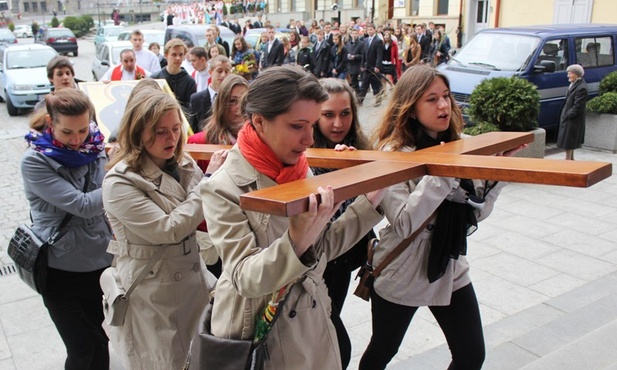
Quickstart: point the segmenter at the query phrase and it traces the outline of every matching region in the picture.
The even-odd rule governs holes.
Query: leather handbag
[[[403,252],[406,248],[410,246],[412,241],[427,227],[434,215],[433,214],[413,233],[405,239],[387,256],[377,268],[373,268],[373,260],[374,252],[379,243],[378,239],[374,238],[369,241],[367,255],[368,256],[366,264],[361,267],[355,279],[361,278],[353,294],[366,301],[370,301],[370,293],[372,289],[374,281],[381,273],[385,267]]]
[[[120,276],[115,266],[111,266],[104,270],[99,279],[100,285],[103,292],[103,304],[104,320],[107,325],[112,326],[122,326],[124,323],[129,304],[129,298],[132,293],[145,277],[162,256],[167,247],[160,248],[144,268],[126,291],[122,286]]]
[[[28,225],[19,225],[9,243],[7,253],[16,264],[16,269],[20,278],[31,288],[40,294],[44,293],[46,289],[47,276],[48,250],[49,246],[54,244],[65,232],[65,227],[73,214],[67,213],[63,219],[57,231],[52,234],[46,241],[41,240],[32,230]]]
[[[263,370],[265,366],[265,362],[269,357],[268,350],[266,342],[270,331],[267,331],[261,339],[257,341],[253,340],[243,340],[224,338],[214,336],[211,331],[212,310],[214,302],[213,297],[205,310],[200,321],[200,326],[197,334],[191,343],[186,369],[213,370]],[[286,297],[278,302],[277,309],[270,323],[270,329],[275,324],[281,312],[286,301]]]

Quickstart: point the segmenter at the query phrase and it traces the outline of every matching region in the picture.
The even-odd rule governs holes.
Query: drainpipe
[[[501,0],[496,0],[495,13],[495,28],[497,28],[499,27],[500,13]]]

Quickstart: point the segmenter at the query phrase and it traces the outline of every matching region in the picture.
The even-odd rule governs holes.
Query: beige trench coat
[[[359,197],[338,220],[329,225],[313,247],[315,261],[308,266],[302,263],[295,254],[289,238],[288,218],[242,210],[239,205],[239,197],[243,193],[276,185],[274,181],[259,172],[247,162],[235,145],[230,151],[224,165],[200,186],[210,236],[223,262],[223,272],[217,284],[213,311],[212,330],[214,335],[225,338],[246,339],[253,338],[255,318],[261,313],[273,292],[296,279],[301,279],[292,289],[281,314],[270,335],[267,343],[270,359],[265,365],[269,370],[294,369],[334,370],[342,368],[335,329],[330,319],[331,305],[322,277],[327,261],[335,258],[351,247],[383,218],[370,204],[365,196]]]
[[[111,342],[127,369],[168,370],[181,369],[185,364],[190,342],[197,330],[197,324],[207,302],[209,291],[206,280],[206,268],[200,257],[195,232],[197,226],[203,218],[201,200],[197,192],[197,185],[204,176],[191,157],[185,156],[179,169],[180,183],[149,160],[145,167],[143,176],[129,170],[124,162],[120,162],[109,171],[103,183],[103,195],[104,207],[117,240],[111,242],[107,251],[115,255],[115,262],[123,285],[126,290],[157,250],[166,247],[164,254],[130,296],[128,310],[124,326],[111,328]]]
[[[457,260],[451,259],[443,276],[431,284],[427,276],[428,262],[433,232],[433,225],[429,224],[400,255],[388,265],[374,283],[374,287],[379,296],[393,303],[408,306],[439,306],[450,305],[451,293],[471,283],[468,273],[469,266],[465,256],[460,256]],[[377,266],[392,250],[413,233],[430,217],[452,190],[456,179],[449,178],[438,178],[431,176],[426,176],[394,185],[389,188],[381,204],[389,224],[380,231],[380,242],[374,257],[374,265]],[[483,211],[475,210],[477,219],[481,221],[491,213],[497,197],[506,183],[500,182],[488,193]],[[477,195],[481,196],[484,190],[484,181],[474,181]],[[473,253],[473,246],[469,246],[468,253]],[[403,151],[411,151],[408,147]]]

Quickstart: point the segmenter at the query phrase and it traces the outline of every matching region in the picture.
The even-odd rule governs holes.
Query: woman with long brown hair
[[[403,61],[402,59],[403,67],[403,72],[412,66],[419,64],[420,60],[421,52],[421,45],[417,42],[417,38],[412,36],[413,37],[408,37],[409,42],[407,44],[403,54]]]
[[[345,79],[347,72],[347,56],[348,52],[340,34],[333,34],[333,45],[330,51],[329,69],[333,77],[340,79]]]

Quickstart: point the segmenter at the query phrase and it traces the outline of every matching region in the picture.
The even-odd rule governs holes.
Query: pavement
[[[471,267],[471,277],[479,299],[487,347],[486,369],[540,369],[544,370],[617,369],[617,243],[617,174],[587,189],[511,183],[502,191],[492,215],[480,224],[478,231],[469,238],[468,257]],[[19,171],[19,162],[25,147],[22,137],[25,127],[15,127],[10,120],[1,120],[0,125],[0,165],[3,172],[0,183],[0,370],[38,370],[63,369],[65,349],[43,305],[41,297],[29,289],[12,270],[12,262],[4,252],[16,226],[28,221],[28,210]],[[428,309],[421,308],[412,322],[404,341],[388,369],[446,369],[450,356],[443,335]],[[370,304],[350,294],[357,282],[353,282],[342,316],[350,334],[353,348],[351,369],[355,369],[371,335]],[[575,159],[617,163],[617,155],[584,149],[575,150]],[[367,128],[376,124],[381,110],[372,107],[372,97],[368,97],[360,111],[361,120]],[[548,145],[546,159],[562,160],[564,153]],[[111,354],[112,370],[121,370],[122,366],[112,349]]]

